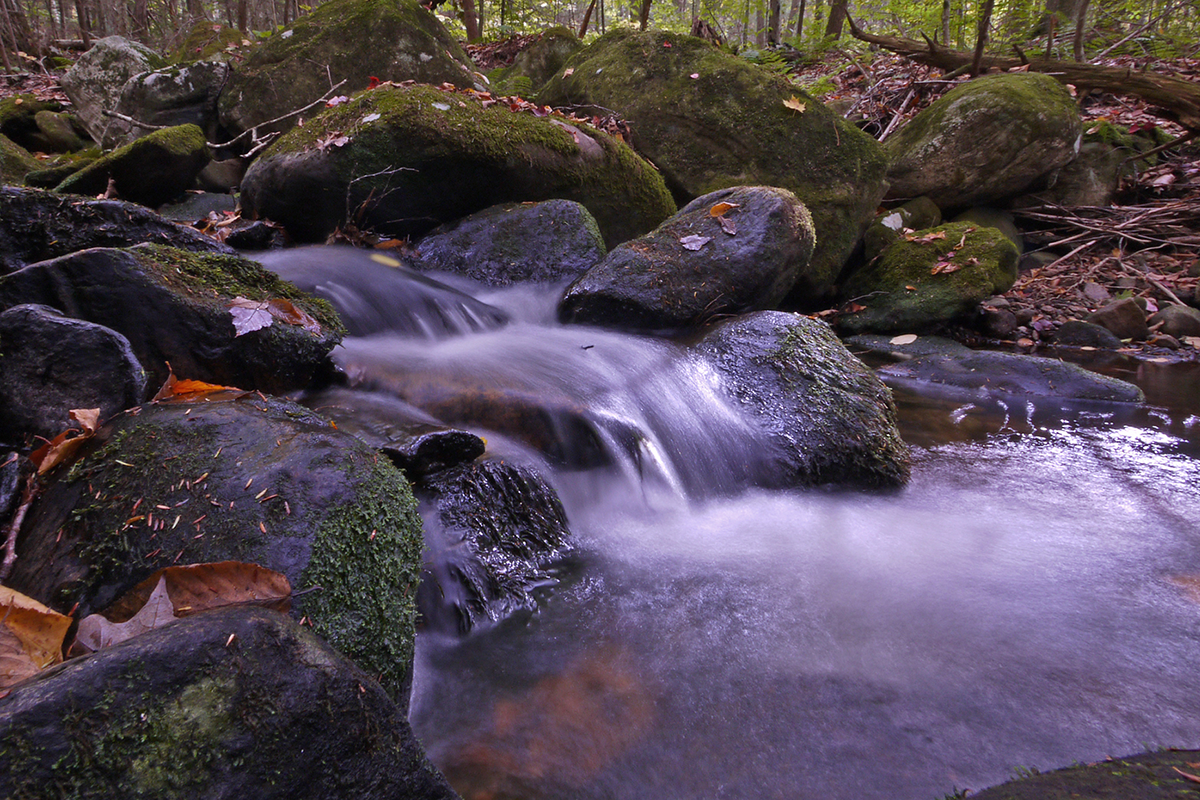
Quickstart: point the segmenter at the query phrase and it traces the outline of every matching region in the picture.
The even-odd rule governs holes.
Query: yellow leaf
[[[71,624],[71,619],[48,608],[35,600],[0,585],[0,687],[9,686],[46,667],[61,661],[63,641]]]
[[[709,213],[711,217],[720,217],[732,209],[739,207],[739,204],[735,204],[726,202],[719,202],[711,207]]]
[[[797,112],[804,112],[806,109],[806,103],[802,101],[794,95],[789,99],[782,101],[784,106]]]

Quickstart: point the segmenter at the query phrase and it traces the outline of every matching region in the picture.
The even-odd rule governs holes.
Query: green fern
[[[779,51],[772,49],[748,49],[741,54],[743,58],[780,75],[787,75],[791,68],[791,64]]]

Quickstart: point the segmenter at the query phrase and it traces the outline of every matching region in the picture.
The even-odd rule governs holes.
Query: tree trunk
[[[84,0],[74,0],[76,13],[77,22],[81,39],[85,50],[91,47],[90,27],[88,19],[87,8]]]
[[[768,45],[773,46],[778,45],[780,38],[781,0],[769,0],[768,5],[769,11],[767,25],[767,39]]]
[[[848,0],[832,0],[830,7],[830,11],[825,30],[826,37],[831,37],[836,40],[842,35],[843,27],[848,11]]]
[[[949,0],[943,0],[942,4],[941,21],[940,19],[941,40],[943,45],[949,46],[950,38],[951,5]]]
[[[806,0],[799,0],[799,6],[795,32],[796,30],[796,39],[798,44],[802,43],[802,38],[805,14],[806,12]]]
[[[591,0],[585,11],[584,15],[578,34],[579,38],[583,39],[587,32],[592,13],[596,6],[598,0]],[[502,25],[504,24],[503,15],[502,17]],[[502,4],[502,16],[504,7]]]
[[[1073,54],[1075,61],[1080,62],[1084,61],[1084,33],[1089,0],[1082,0],[1079,9],[1074,38]]]
[[[462,19],[466,33],[468,42],[477,42],[480,37],[480,33],[474,0],[461,0]]]
[[[652,0],[642,0],[638,14],[638,22],[639,30],[645,31],[648,25]]]
[[[978,25],[975,50],[972,65],[972,77],[980,74],[984,50],[987,42],[989,29],[994,6],[994,0],[985,0]]]

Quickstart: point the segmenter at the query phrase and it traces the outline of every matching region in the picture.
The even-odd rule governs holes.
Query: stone
[[[196,178],[210,158],[204,133],[197,125],[188,124],[155,131],[103,156],[62,181],[55,190],[59,192],[92,195],[105,193],[110,182],[122,199],[152,207],[156,207],[174,199],[195,185]]]
[[[0,314],[0,407],[6,410],[0,417],[0,440],[19,446],[37,435],[48,440],[70,427],[79,427],[68,418],[70,410],[98,408],[102,420],[141,403],[146,397],[146,376],[127,339],[109,328],[63,316],[52,308],[35,305],[17,305]]]
[[[780,75],[722,51],[698,38],[660,31],[637,32],[627,28],[612,31],[586,46],[538,93],[537,101],[554,105],[589,106],[613,110],[631,123],[634,146],[660,169],[680,205],[718,189],[746,185],[776,186],[793,192],[811,212],[816,233],[816,245],[810,265],[798,277],[789,302],[812,307],[831,294],[835,280],[874,215],[885,188],[886,157],[878,143]]]
[[[1115,350],[1122,346],[1121,340],[1108,329],[1096,324],[1079,320],[1066,320],[1056,331],[1053,338],[1054,343],[1059,346],[1090,347],[1101,349]]]
[[[725,316],[775,307],[788,295],[798,275],[806,269],[814,249],[813,221],[804,205],[788,190],[771,187],[736,187],[717,191],[697,198],[649,234],[615,248],[602,262],[567,287],[557,310],[561,321],[626,329],[680,329],[694,327]],[[729,209],[714,217],[712,210],[725,207]]]
[[[29,188],[0,186],[0,274],[11,272],[32,263],[48,260],[93,247],[123,247],[143,243],[166,245],[188,251],[235,255],[235,250],[190,227],[170,222],[141,206],[116,200],[87,200]]]
[[[166,382],[170,367],[178,377],[279,394],[307,387],[327,366],[328,354],[341,338],[342,328],[333,310],[324,302],[303,293],[252,262],[229,256],[191,253],[154,245],[141,245],[128,249],[95,248],[32,265],[0,278],[0,310],[30,302],[50,306],[74,317],[113,329],[125,336],[148,375],[149,387],[156,388]],[[254,300],[285,299],[314,319],[317,327],[312,331],[297,323],[276,320],[267,327],[237,336],[229,304],[238,296]]]
[[[572,30],[560,25],[556,25],[541,32],[533,42],[518,53],[510,66],[495,69],[488,73],[489,87],[493,94],[501,95],[512,94],[530,98],[562,68],[567,60],[584,46],[579,38]]]
[[[38,100],[34,94],[21,94],[0,99],[0,133],[25,150],[48,152],[47,141],[43,136],[37,121],[38,114],[52,114],[62,111],[62,105],[56,102]]]
[[[150,48],[119,36],[110,36],[95,41],[90,49],[63,75],[61,82],[80,122],[95,142],[105,141],[105,133],[113,120],[103,112],[115,110],[126,82],[135,75],[157,69],[166,65],[163,59]]]
[[[296,123],[296,117],[265,124],[319,100],[335,83],[345,80],[338,93],[347,96],[371,86],[372,80],[400,82],[410,80],[435,86],[445,83],[468,88],[476,85],[472,63],[434,14],[414,0],[333,0],[302,16],[247,51],[219,98],[220,123],[236,135],[257,126],[260,134],[290,130]]]
[[[729,397],[757,420],[770,439],[773,463],[771,482],[776,487],[803,486],[830,483],[866,488],[883,488],[903,485],[909,477],[909,452],[896,427],[896,410],[890,392],[868,367],[852,355],[824,322],[785,312],[761,311],[718,325],[695,346],[695,353],[718,371]]]
[[[296,620],[307,617],[316,633],[379,680],[403,711],[407,705],[413,650],[415,599],[421,561],[421,522],[407,482],[391,463],[351,435],[339,432],[325,419],[294,403],[230,390],[198,397],[181,396],[142,406],[138,413],[123,414],[96,432],[75,463],[59,468],[27,516],[9,586],[64,613],[78,605],[79,617],[102,610],[157,570],[176,564],[209,563],[230,560],[253,563],[285,574],[295,591],[291,612]]]
[[[1009,339],[1016,333],[1018,326],[1017,317],[1013,312],[1006,309],[981,307],[978,328],[985,336],[997,339]]]
[[[1051,76],[1033,73],[1010,73],[980,77],[957,87],[917,115],[883,144],[890,161],[887,179],[891,183],[887,196],[895,199],[926,196],[944,210],[992,204],[1021,193],[1074,158],[1080,146],[1081,124],[1075,101],[1065,87]]]
[[[935,227],[942,222],[941,212],[933,202],[923,196],[911,200],[894,209],[879,214],[863,234],[863,261],[871,261],[889,245],[900,239],[905,229],[916,231]]]
[[[999,230],[962,223],[950,223],[936,228],[915,232],[887,247],[878,258],[851,274],[842,286],[841,295],[849,309],[837,319],[837,328],[850,333],[899,333],[924,332],[967,314],[993,295],[1005,292],[1016,281],[1018,255],[1015,247]]]
[[[41,163],[30,153],[7,137],[0,134],[0,180],[5,184],[18,184],[22,183],[26,175],[41,168]]]
[[[417,269],[435,270],[460,275],[490,286],[506,286],[518,283],[554,283],[576,278],[604,259],[606,248],[597,223],[584,206],[570,200],[550,200],[538,203],[508,203],[492,207],[434,229],[416,243]]]
[[[45,152],[66,153],[76,152],[87,148],[90,143],[84,139],[72,116],[63,112],[46,110],[37,112],[35,118],[38,134],[36,140],[42,147],[35,148]]]
[[[240,157],[210,161],[196,178],[201,189],[212,192],[232,192],[238,189],[245,173],[246,165]]]
[[[1088,316],[1086,321],[1100,326],[1110,331],[1118,338],[1139,341],[1145,339],[1149,332],[1145,310],[1134,298],[1125,298],[1109,304]]]
[[[1194,308],[1172,304],[1165,306],[1159,311],[1150,317],[1149,322],[1150,326],[1159,325],[1159,333],[1178,338],[1200,336],[1200,311]]]
[[[170,66],[132,76],[123,86],[115,111],[147,125],[138,125],[113,117],[100,144],[106,148],[120,147],[131,143],[158,127],[192,124],[198,127],[206,138],[216,142],[218,135],[217,98],[229,79],[231,69],[227,63],[220,61],[202,61],[194,63]]]
[[[278,221],[297,242],[320,242],[352,216],[357,227],[397,238],[419,236],[439,225],[503,202],[566,199],[582,203],[596,220],[609,247],[647,232],[676,210],[660,174],[623,142],[592,128],[558,118],[511,110],[507,104],[493,103],[486,107],[478,96],[448,93],[428,86],[384,86],[361,94],[306,121],[305,125],[281,137],[250,166],[242,183],[241,203],[245,215]]]
[[[1019,256],[1024,253],[1024,239],[1015,222],[1014,215],[1010,211],[983,206],[974,206],[954,216],[952,221],[969,223],[981,228],[992,228],[998,230],[1008,238],[1016,248]]]
[[[232,797],[312,800],[369,797],[385,800],[454,800],[458,797],[426,759],[405,718],[374,679],[285,615],[263,609],[234,607],[198,614],[133,638],[118,646],[79,658],[6,690],[0,701],[0,795],[8,797],[46,797],[52,789],[64,796],[87,797],[101,791],[107,798],[186,797],[207,800]]]

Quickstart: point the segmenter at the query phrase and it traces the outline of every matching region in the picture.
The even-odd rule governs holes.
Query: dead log
[[[1149,72],[1037,57],[1010,58],[984,56],[980,66],[983,71],[1005,71],[1025,67],[1028,71],[1048,74],[1065,84],[1073,85],[1080,91],[1098,90],[1111,93],[1135,96],[1159,108],[1194,135],[1200,132],[1200,84],[1185,80]],[[854,37],[916,61],[949,72],[971,67],[975,54],[947,48],[927,39],[922,41],[900,37],[875,35],[864,32],[851,18],[847,20]]]

